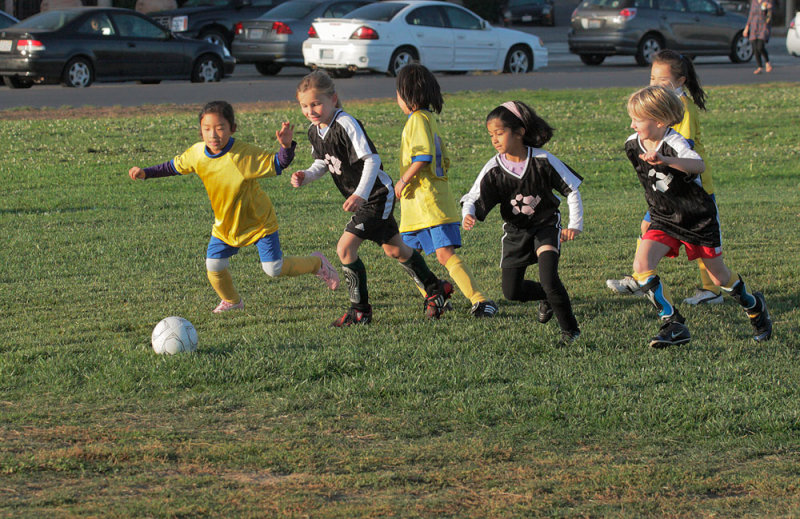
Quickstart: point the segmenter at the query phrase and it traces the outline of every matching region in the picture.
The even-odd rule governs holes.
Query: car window
[[[231,0],[188,0],[180,7],[190,7],[213,6],[225,6],[229,4]]]
[[[655,4],[656,0],[634,0],[633,6],[639,8],[644,8],[655,9],[656,5]]]
[[[275,17],[289,19],[301,19],[305,17],[320,5],[319,2],[311,1],[300,1],[294,0],[279,5],[268,11],[263,17],[273,19]]]
[[[126,14],[112,14],[114,21],[118,28],[120,36],[131,38],[166,39],[168,34],[162,28],[147,20],[134,15]]]
[[[521,7],[540,4],[544,3],[544,0],[510,0],[508,4],[509,7]]]
[[[99,13],[91,16],[80,25],[77,31],[78,33],[93,36],[111,36],[115,34],[110,20],[105,13]]]
[[[481,20],[465,10],[455,7],[447,6],[443,8],[449,21],[449,26],[458,29],[481,30],[483,27]]]
[[[258,7],[271,7],[269,6],[275,5],[275,0],[252,0],[252,1],[250,5]],[[222,6],[223,5],[227,5],[228,2],[223,2]]]
[[[682,0],[658,0],[658,5],[660,10],[668,11],[685,12],[686,8]]]
[[[373,21],[391,21],[398,13],[398,12],[407,6],[407,4],[398,2],[381,2],[364,6],[357,9],[346,14],[343,18],[352,19],[361,19]]]
[[[80,11],[49,11],[28,18],[18,23],[16,27],[34,29],[55,30],[59,29],[84,13]]]
[[[17,21],[13,18],[4,14],[5,13],[0,13],[0,28],[5,28],[17,23]]]
[[[709,14],[717,14],[718,9],[716,4],[708,0],[687,0],[687,3],[689,11],[694,13]]]
[[[581,7],[588,8],[599,8],[620,9],[633,6],[633,0],[585,0],[581,5]]]
[[[447,25],[442,12],[437,6],[427,6],[415,9],[406,16],[406,22],[410,25],[433,27],[446,27]]]
[[[326,9],[323,15],[325,17],[338,18],[365,4],[362,2],[341,2],[339,3],[333,4]]]

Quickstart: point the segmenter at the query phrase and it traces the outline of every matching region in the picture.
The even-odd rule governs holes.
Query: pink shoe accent
[[[321,261],[321,266],[316,275],[325,282],[329,289],[333,290],[337,289],[340,283],[340,279],[337,271],[325,256],[320,252],[314,252],[310,255],[319,257]]]
[[[216,314],[232,310],[243,309],[244,305],[243,299],[239,299],[241,300],[237,303],[230,303],[224,300],[222,300],[216,308],[212,312]]]

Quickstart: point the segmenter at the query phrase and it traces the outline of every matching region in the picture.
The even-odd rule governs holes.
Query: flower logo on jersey
[[[330,155],[326,153],[325,157],[325,161],[327,165],[329,170],[332,174],[341,175],[342,171],[341,167],[343,162],[338,158],[334,156]]]
[[[673,174],[665,174],[657,171],[651,168],[648,172],[648,177],[654,177],[657,179],[651,188],[655,191],[666,192],[669,188],[669,186],[673,179]]]
[[[534,214],[535,207],[536,207],[542,199],[538,196],[524,196],[520,193],[510,201],[512,208],[512,213],[515,215],[519,214],[530,215]]]

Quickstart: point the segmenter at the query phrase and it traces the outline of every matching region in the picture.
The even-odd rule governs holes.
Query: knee
[[[212,272],[219,272],[223,271],[227,269],[229,265],[229,258],[206,258],[206,267],[207,271]]]
[[[522,301],[522,292],[521,287],[515,285],[511,286],[504,285],[502,288],[504,298],[509,301]]]
[[[263,270],[267,275],[271,277],[275,277],[279,276],[282,270],[283,259],[269,262],[262,262],[261,265]]]

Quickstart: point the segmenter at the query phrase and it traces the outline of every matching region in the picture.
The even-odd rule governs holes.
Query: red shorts
[[[722,255],[722,247],[715,247],[717,248],[702,246],[681,241],[668,235],[662,231],[656,230],[647,230],[642,238],[644,240],[652,240],[667,245],[670,249],[666,256],[669,257],[677,257],[679,253],[681,245],[685,247],[687,256],[690,261],[699,258],[714,258]]]

